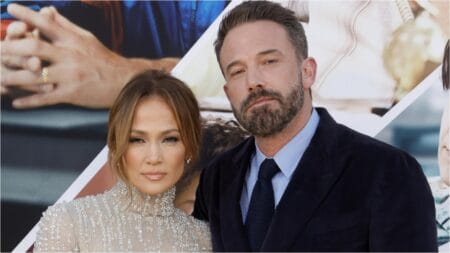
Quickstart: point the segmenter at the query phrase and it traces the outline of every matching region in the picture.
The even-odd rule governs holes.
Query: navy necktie
[[[274,211],[274,193],[271,181],[273,177],[279,170],[279,168],[273,159],[265,159],[261,165],[258,176],[258,179],[253,190],[246,221],[246,227],[249,241],[252,251],[259,251],[261,247],[268,229],[270,225]]]

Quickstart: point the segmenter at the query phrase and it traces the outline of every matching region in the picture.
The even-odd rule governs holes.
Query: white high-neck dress
[[[174,207],[175,187],[157,196],[150,196],[142,193],[134,187],[128,188],[126,184],[119,181],[111,190],[99,195],[80,198],[68,203],[57,204],[49,208],[43,215],[39,223],[39,229],[34,249],[35,252],[46,251],[71,251],[75,252],[96,251],[134,252],[139,251],[212,251],[211,239],[208,224],[202,221],[197,220]]]

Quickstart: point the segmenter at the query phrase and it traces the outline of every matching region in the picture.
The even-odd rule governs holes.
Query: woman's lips
[[[162,179],[167,173],[161,172],[145,172],[147,173],[142,173],[142,175],[146,177],[148,179],[152,181],[158,181]]]

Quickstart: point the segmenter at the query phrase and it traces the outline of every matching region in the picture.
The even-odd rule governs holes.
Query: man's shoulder
[[[328,152],[332,152],[336,151],[341,154],[350,153],[371,156],[377,156],[384,155],[386,158],[392,156],[404,156],[411,158],[409,154],[400,149],[389,144],[376,139],[376,138],[361,133],[335,121],[325,108],[316,108],[320,116],[320,121],[317,129],[315,138],[317,144],[323,145]]]
[[[399,185],[403,182],[414,182],[417,187],[426,187],[426,179],[421,166],[415,158],[405,151],[375,138],[358,132],[346,126],[336,123],[330,131],[334,133],[334,139],[325,144],[326,148],[314,150],[322,150],[327,149],[327,154],[323,156],[327,159],[326,163],[329,164],[337,170],[340,169],[346,173],[339,174],[352,181],[356,180],[372,186],[379,185]],[[325,136],[330,137],[330,135]],[[324,138],[319,139],[324,140]]]
[[[397,157],[402,157],[405,159],[414,159],[413,157],[403,150],[390,144],[384,142],[375,138],[356,131],[343,125],[339,125],[338,127],[340,130],[342,137],[341,141],[343,146],[348,146],[348,149],[355,153],[362,155],[371,156],[387,159]]]
[[[414,177],[418,176],[422,177],[423,172],[421,166],[415,158],[405,151],[401,149],[361,133],[342,125],[338,125],[336,130],[340,133],[336,136],[340,136],[336,142],[337,151],[335,152],[333,157],[337,157],[341,161],[354,169],[363,173],[374,172],[369,174],[375,175],[376,174],[382,177],[396,177],[403,178],[414,175]],[[362,167],[364,170],[360,171]]]

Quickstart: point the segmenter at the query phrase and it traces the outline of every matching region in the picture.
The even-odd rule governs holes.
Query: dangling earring
[[[187,158],[186,163],[186,164],[190,164],[191,160],[191,158]]]

